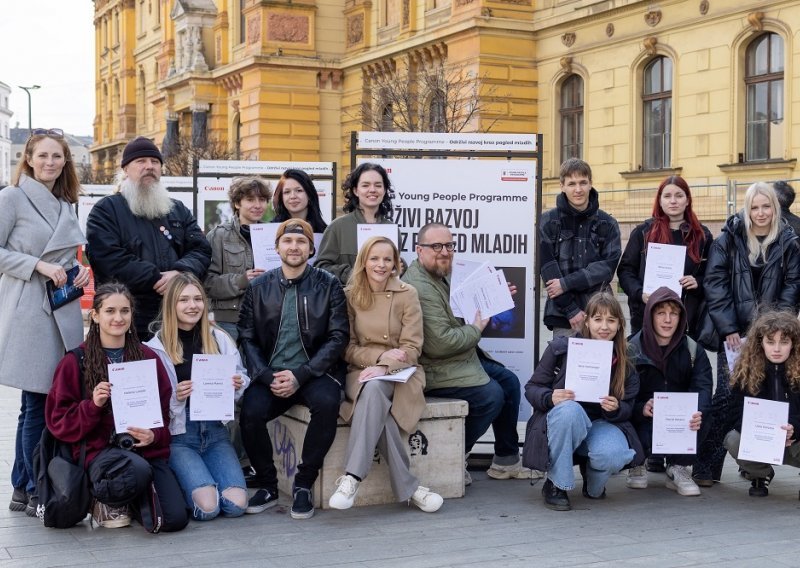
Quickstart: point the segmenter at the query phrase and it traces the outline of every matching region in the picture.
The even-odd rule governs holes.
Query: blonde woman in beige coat
[[[345,474],[337,480],[337,489],[328,502],[331,508],[346,509],[352,507],[360,483],[368,474],[376,447],[387,462],[393,491],[399,502],[408,501],[426,512],[435,512],[443,505],[441,496],[420,485],[416,477],[411,474],[408,454],[404,442],[408,432],[413,431],[425,407],[424,393],[425,379],[423,369],[416,365],[423,341],[422,314],[416,290],[397,278],[397,269],[400,265],[399,253],[392,241],[383,237],[375,237],[368,240],[359,252],[346,289],[351,336],[344,358],[349,364],[345,387],[347,398],[341,409],[342,418],[352,423],[346,456]],[[380,378],[416,366],[416,371],[404,382],[387,381]]]

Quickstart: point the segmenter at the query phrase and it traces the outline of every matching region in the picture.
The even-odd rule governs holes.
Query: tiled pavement
[[[342,568],[480,566],[534,568],[550,566],[758,566],[800,566],[800,478],[796,469],[780,467],[767,499],[748,498],[748,483],[737,477],[735,465],[729,460],[721,483],[695,498],[681,497],[663,487],[663,474],[651,476],[651,488],[639,491],[626,489],[623,475],[611,479],[605,501],[587,501],[573,490],[573,512],[553,512],[543,508],[539,489],[522,480],[497,481],[473,471],[474,482],[463,499],[447,500],[440,512],[430,515],[400,504],[339,511],[319,511],[311,520],[295,521],[290,518],[285,495],[280,506],[259,515],[201,523],[193,522],[180,534],[147,535],[139,525],[117,530],[91,529],[88,522],[68,530],[44,529],[37,520],[6,510],[11,485],[4,481],[0,486],[0,567],[105,566],[113,567],[146,566],[165,568],[176,566],[298,567],[335,566]],[[7,480],[12,460],[18,391],[0,387],[0,479]]]

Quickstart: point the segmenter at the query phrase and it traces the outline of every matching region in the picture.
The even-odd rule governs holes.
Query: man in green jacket
[[[517,426],[521,392],[519,380],[515,374],[484,354],[478,347],[482,332],[489,321],[478,313],[471,325],[455,317],[450,307],[450,276],[455,246],[449,227],[438,223],[431,223],[421,227],[416,248],[417,258],[408,269],[402,279],[417,289],[423,314],[424,340],[419,362],[426,372],[426,394],[437,397],[461,399],[467,401],[470,409],[465,421],[465,449],[468,454],[476,442],[492,425],[495,437],[493,464],[487,473],[491,478],[502,479],[530,477],[531,471],[521,467]],[[472,482],[467,473],[467,484]]]

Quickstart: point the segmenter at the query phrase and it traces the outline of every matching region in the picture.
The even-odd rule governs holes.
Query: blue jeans
[[[36,481],[33,466],[33,451],[38,444],[45,426],[45,403],[47,395],[23,390],[21,394],[21,405],[16,434],[15,449],[15,460],[12,468],[11,481],[14,488],[24,489],[30,494],[36,494]]]
[[[496,457],[519,456],[519,437],[517,426],[521,396],[521,385],[517,376],[511,371],[498,362],[481,358],[482,367],[492,380],[496,381],[503,390],[504,400],[499,414],[492,423],[492,427],[495,439],[494,448]]]
[[[503,389],[497,381],[491,379],[487,384],[473,387],[455,387],[435,389],[425,392],[427,396],[460,399],[465,400],[468,404],[468,414],[465,420],[465,452],[470,452],[475,443],[488,429],[500,414],[503,409],[505,397]]]
[[[575,484],[573,454],[587,457],[587,490],[590,496],[597,497],[601,496],[608,480],[612,475],[622,470],[635,456],[635,451],[630,448],[624,434],[617,426],[602,419],[591,421],[580,404],[574,401],[565,401],[560,403],[547,413],[547,430],[550,464],[547,475],[556,487],[565,490],[571,490]]]
[[[200,521],[213,519],[221,513],[225,516],[236,517],[244,514],[244,508],[238,506],[224,497],[223,492],[230,487],[241,488],[246,491],[244,477],[237,457],[230,440],[227,428],[220,421],[198,421],[186,420],[186,434],[173,436],[170,448],[169,464],[176,476],[183,492],[187,505],[192,511],[193,518]],[[217,507],[212,511],[202,511],[193,500],[192,494],[195,489],[214,485],[217,489]]]

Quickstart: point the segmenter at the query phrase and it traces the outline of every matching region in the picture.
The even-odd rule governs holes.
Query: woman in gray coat
[[[15,460],[12,472],[13,495],[9,507],[12,511],[25,511],[30,516],[36,516],[37,500],[32,455],[45,424],[44,407],[55,369],[65,352],[78,346],[84,337],[79,301],[73,301],[53,311],[46,294],[46,283],[51,280],[57,288],[67,284],[67,270],[79,265],[73,284],[79,288],[89,283],[89,271],[76,261],[77,247],[85,243],[73,205],[77,200],[80,187],[69,148],[60,130],[34,129],[25,147],[24,158],[20,163],[14,184],[0,191],[0,314],[0,384],[22,389],[21,406],[16,435]]]

